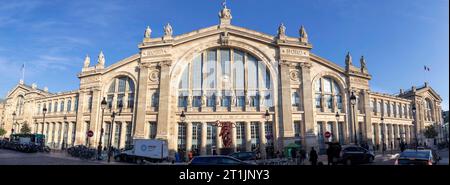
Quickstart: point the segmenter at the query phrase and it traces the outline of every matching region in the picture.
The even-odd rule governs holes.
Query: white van
[[[155,139],[135,139],[133,142],[133,148],[124,151],[119,154],[114,156],[115,161],[134,162],[132,163],[138,162],[142,162],[146,161],[153,162],[161,162],[168,159],[168,145],[167,141],[163,140]]]

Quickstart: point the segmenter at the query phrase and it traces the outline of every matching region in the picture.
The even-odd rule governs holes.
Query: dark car
[[[395,165],[431,165],[436,164],[435,160],[434,160],[432,151],[430,150],[404,150],[406,151],[402,152],[395,162]]]
[[[340,162],[345,164],[348,165],[356,164],[369,163],[373,162],[375,157],[374,153],[362,147],[358,146],[347,146],[342,149],[340,156]]]
[[[222,155],[215,155],[213,156],[197,156],[192,159],[189,163],[189,165],[253,165],[250,163],[248,163],[235,158],[230,156]]]
[[[256,160],[257,158],[257,156],[255,152],[236,152],[229,155],[237,159],[244,161],[252,160]]]

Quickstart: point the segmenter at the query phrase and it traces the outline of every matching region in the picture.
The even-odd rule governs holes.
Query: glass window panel
[[[234,64],[233,68],[234,72],[234,84],[236,89],[244,89],[244,62],[243,64],[244,57],[243,59],[244,54],[240,51],[235,50],[234,53]]]
[[[179,151],[182,150],[184,151],[185,150],[186,142],[186,125],[183,123],[179,123],[178,126],[178,141],[177,146],[178,144],[178,149]]]
[[[158,107],[159,103],[159,94],[158,92],[154,92],[152,95],[152,101],[151,103],[152,107]]]
[[[334,94],[336,95],[340,94],[340,90],[339,86],[336,82],[336,81],[333,80],[333,86]]]
[[[132,139],[132,125],[131,123],[127,123],[126,126],[126,131],[125,144],[125,148],[129,148],[132,144],[133,140]]]
[[[115,85],[115,79],[114,79],[109,88],[108,92],[110,93],[114,93],[115,91],[115,87],[116,83]]]
[[[325,95],[326,105],[327,103],[327,108],[330,109],[332,108],[333,100],[332,96],[330,95]]]
[[[60,103],[60,112],[64,112],[64,101],[63,101],[61,102]]]
[[[322,80],[324,80],[323,84],[324,82],[324,92],[327,93],[331,93],[331,79],[329,78],[325,78]]]
[[[207,85],[205,85],[209,88],[215,88],[216,86],[216,60],[217,62],[216,50],[209,50],[207,54],[208,62],[206,71],[207,79]]]
[[[316,94],[315,97],[315,102],[316,108],[321,108],[321,98],[322,98],[321,94]]]
[[[185,69],[181,77],[180,83],[179,84],[179,88],[182,89],[188,89],[189,75],[189,64]]]
[[[270,72],[269,70],[263,62],[260,61],[258,62],[259,66],[259,70],[262,76],[262,82],[263,88],[268,89],[270,89]]]
[[[199,55],[198,56],[194,58],[192,69],[193,90],[194,89],[201,89],[202,87],[203,78],[202,67],[202,57],[203,56]]]
[[[317,92],[321,92],[321,79],[317,79],[315,82],[315,91]]]
[[[129,87],[128,91],[130,92],[134,92],[135,88],[135,85],[132,79],[128,78],[128,85]]]
[[[123,77],[118,79],[119,81],[118,92],[125,92],[126,80],[128,78]]]
[[[72,111],[71,108],[72,101],[70,100],[68,100],[67,107],[67,112],[71,112]]]
[[[231,65],[230,58],[230,50],[228,49],[224,50],[220,50],[220,56],[221,62],[220,60],[221,68],[221,72],[222,78],[221,76],[222,84],[222,89],[231,89],[231,68],[230,63]]]
[[[247,55],[248,78],[248,88],[251,89],[256,89],[258,88],[258,84],[259,80],[257,64],[258,64],[255,58],[249,55]]]

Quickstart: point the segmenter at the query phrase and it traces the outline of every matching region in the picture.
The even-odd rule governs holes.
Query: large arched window
[[[327,77],[321,77],[315,81],[315,104],[316,108],[320,108],[321,110],[332,111],[337,111],[342,112],[343,108],[342,92],[338,84],[334,79]],[[324,103],[325,107],[322,107],[322,101],[324,101]]]
[[[71,104],[72,102],[70,98],[67,103],[67,112],[71,112],[72,111],[71,108]]]
[[[64,101],[61,101],[60,104],[60,110],[58,111],[63,112],[64,112]]]
[[[235,49],[224,48],[207,50],[194,57],[193,61],[185,68],[181,76],[178,87],[178,107],[186,107],[190,105],[193,107],[201,107],[203,102],[205,107],[230,107],[235,106],[244,108],[246,104],[251,107],[260,107],[261,102],[263,107],[273,107],[273,99],[271,83],[270,71],[264,63],[248,53]]]
[[[123,107],[124,108],[128,108],[132,111],[134,107],[135,91],[135,85],[132,79],[126,76],[121,76],[113,79],[108,89],[107,94],[107,98],[108,106],[110,109],[117,108],[120,103],[122,103]]]
[[[23,114],[24,104],[24,97],[21,95],[20,94],[17,98],[16,109],[16,113],[17,115],[21,115]]]

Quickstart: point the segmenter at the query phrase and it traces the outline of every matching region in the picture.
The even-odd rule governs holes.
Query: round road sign
[[[94,135],[93,131],[89,130],[87,133],[88,138],[89,137],[92,137]]]
[[[326,138],[329,138],[331,136],[331,132],[327,131],[328,132],[324,132],[326,133],[324,134]]]

